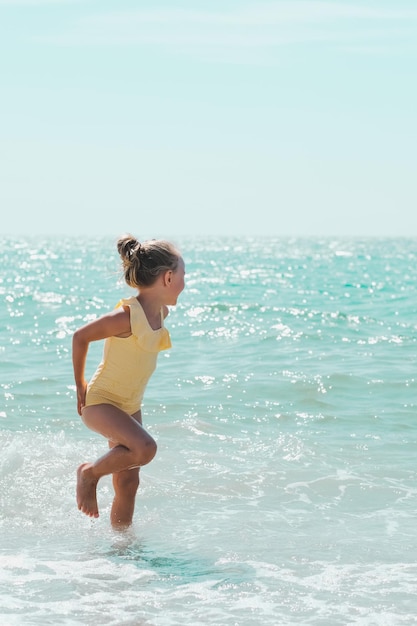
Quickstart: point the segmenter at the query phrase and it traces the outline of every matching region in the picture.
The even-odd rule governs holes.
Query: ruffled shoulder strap
[[[150,352],[158,352],[162,350],[169,349],[171,346],[170,334],[163,324],[163,315],[161,310],[161,329],[153,330],[150,325],[143,309],[136,297],[129,298],[120,300],[116,307],[123,306],[128,306],[130,309],[130,321],[132,334],[137,340],[141,348]]]

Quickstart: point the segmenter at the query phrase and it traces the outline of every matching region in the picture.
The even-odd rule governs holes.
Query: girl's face
[[[171,271],[169,276],[170,284],[170,292],[169,290],[170,301],[166,304],[172,305],[176,305],[178,297],[183,290],[185,285],[185,265],[183,260],[180,256],[177,269],[175,271]]]

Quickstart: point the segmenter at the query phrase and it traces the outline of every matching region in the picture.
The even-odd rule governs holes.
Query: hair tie
[[[131,242],[131,245],[128,247],[127,254],[130,263],[131,262],[132,262],[134,258],[140,255],[141,251],[141,244],[138,242]]]

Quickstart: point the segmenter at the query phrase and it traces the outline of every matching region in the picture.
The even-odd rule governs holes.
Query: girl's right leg
[[[138,421],[123,411],[112,405],[105,404],[87,406],[83,409],[82,418],[85,424],[92,430],[101,434],[112,442],[113,446],[106,454],[93,463],[85,463],[78,468],[77,481],[77,501],[79,510],[91,517],[98,517],[98,509],[96,495],[96,489],[98,481],[104,475],[113,474],[141,466],[150,462],[156,454],[156,444],[154,440],[145,430]]]
[[[113,474],[114,499],[112,504],[110,518],[113,529],[121,531],[125,530],[131,526],[135,507],[136,496],[140,481],[139,473],[140,467],[122,471]],[[140,410],[131,416],[142,425],[142,417]],[[114,444],[109,441],[109,447],[113,448]]]
[[[133,468],[135,469],[126,470],[113,474],[114,499],[112,504],[110,518],[112,527],[116,530],[122,531],[128,529],[132,523],[135,506],[136,496],[140,481],[139,476],[139,472],[140,468]]]

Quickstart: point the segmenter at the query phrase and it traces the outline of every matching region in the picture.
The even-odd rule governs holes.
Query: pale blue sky
[[[194,235],[417,235],[417,1],[334,0],[330,1],[177,0],[0,0],[0,106],[2,161],[0,172],[1,233],[118,234],[128,229],[139,237]]]

